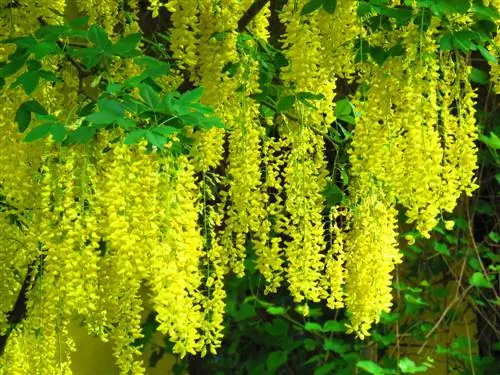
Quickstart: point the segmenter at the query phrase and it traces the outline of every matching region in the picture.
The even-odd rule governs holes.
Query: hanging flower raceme
[[[392,203],[379,192],[360,197],[359,203],[354,208],[352,214],[352,228],[348,235],[345,253],[346,261],[345,280],[345,304],[350,317],[348,327],[351,332],[355,332],[359,338],[369,335],[368,331],[373,323],[378,323],[381,312],[389,312],[392,304],[392,275],[395,265],[401,262],[401,256],[397,247],[397,212]]]
[[[349,329],[362,339],[392,304],[392,275],[401,258],[397,245],[397,207],[403,207],[407,217],[427,237],[443,211],[452,212],[461,193],[471,194],[475,187],[476,151],[475,93],[470,84],[468,60],[460,54],[439,51],[440,18],[431,16],[425,28],[410,21],[403,26],[391,18],[386,29],[362,28],[355,0],[338,1],[334,13],[322,6],[310,12],[303,11],[309,0],[288,1],[277,14],[266,4],[244,28],[238,23],[255,2],[223,0],[84,1],[76,0],[72,10],[90,15],[90,22],[100,22],[112,41],[138,30],[139,9],[146,9],[147,16],[167,15],[168,54],[161,48],[162,69],[170,63],[170,73],[157,78],[155,69],[139,65],[154,61],[150,56],[134,60],[122,56],[99,60],[96,66],[88,70],[63,57],[45,56],[41,62],[45,69],[59,72],[63,82],[41,82],[32,96],[69,130],[94,126],[90,117],[78,114],[94,104],[101,115],[125,96],[131,108],[179,88],[202,86],[201,103],[211,106],[225,127],[205,129],[194,120],[179,130],[177,120],[193,115],[179,112],[163,121],[156,104],[149,107],[156,117],[141,118],[136,129],[150,135],[130,146],[125,140],[132,132],[119,121],[103,125],[86,144],[55,143],[54,137],[25,143],[15,120],[19,106],[31,98],[20,87],[9,88],[24,70],[2,80],[0,118],[0,333],[10,337],[0,361],[0,374],[71,374],[71,353],[76,349],[67,327],[76,318],[90,333],[112,342],[120,374],[142,374],[146,371],[140,359],[141,319],[146,305],[154,309],[159,331],[168,337],[178,355],[215,353],[222,343],[226,302],[225,278],[231,273],[243,277],[250,253],[264,280],[264,293],[276,292],[284,283],[297,303],[323,302],[330,308],[346,308]],[[325,189],[337,179],[337,160],[347,142],[326,147],[335,119],[335,101],[346,95],[336,83],[359,85],[353,101],[356,119],[349,148],[349,190],[338,206],[325,205]],[[42,22],[62,23],[61,15],[49,9],[65,10],[66,1],[39,1],[36,8],[21,0],[8,13],[0,6],[0,32],[9,36],[30,35]],[[171,143],[153,146],[151,128],[174,130],[186,144],[174,150]],[[13,325],[10,313],[25,284],[27,317]],[[150,91],[126,87],[120,82],[141,74],[141,85],[150,80],[161,83]],[[473,19],[467,14],[455,17],[450,27],[470,25]],[[285,32],[277,38],[269,23],[277,16]],[[160,49],[153,37],[142,40],[149,53]],[[6,60],[14,48],[0,43],[0,60]],[[386,51],[402,50],[377,60],[376,47]],[[95,74],[93,85],[87,92],[87,79]]]

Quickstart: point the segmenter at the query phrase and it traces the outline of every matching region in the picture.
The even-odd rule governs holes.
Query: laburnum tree
[[[177,355],[216,353],[222,342],[226,293],[225,278],[229,275],[244,276],[245,261],[251,254],[270,294],[286,288],[307,316],[309,303],[322,302],[332,309],[346,309],[348,330],[362,339],[392,304],[392,279],[395,265],[402,262],[398,241],[398,216],[403,214],[418,236],[427,237],[445,213],[454,211],[460,195],[470,195],[477,187],[477,93],[470,82],[485,80],[500,90],[499,46],[500,1],[356,0],[147,0],[0,0],[0,284],[0,374],[70,374],[74,342],[67,328],[78,317],[91,334],[112,342],[120,373],[144,374],[144,364],[137,358],[144,304],[152,304],[160,332],[168,336]],[[500,142],[493,132],[489,142]]]

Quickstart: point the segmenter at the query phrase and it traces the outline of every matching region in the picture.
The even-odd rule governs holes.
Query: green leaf
[[[256,315],[256,313],[255,308],[253,304],[245,303],[241,305],[239,310],[233,313],[233,316],[236,321],[240,321],[249,319]]]
[[[58,122],[54,123],[52,123],[50,127],[50,132],[52,135],[54,141],[57,142],[61,142],[65,137],[66,133],[66,129],[64,125]]]
[[[396,323],[400,318],[401,317],[400,313],[396,312],[386,313],[388,312],[382,312],[380,316],[380,317],[382,324],[387,325]]]
[[[433,241],[433,248],[439,253],[443,255],[450,256],[450,252],[448,248],[444,243],[436,241]]]
[[[62,52],[60,47],[54,42],[42,42],[44,43],[39,43],[34,46],[31,50],[33,52],[36,59],[40,60],[44,57],[48,55],[61,53]]]
[[[23,105],[24,105],[32,112],[39,115],[47,115],[47,111],[46,110],[38,101],[33,99],[33,100],[28,101],[23,103]]]
[[[490,53],[487,49],[480,45],[477,45],[477,47],[482,56],[489,62],[493,63],[497,63],[497,60],[495,56]]]
[[[485,85],[489,83],[489,77],[487,72],[483,70],[473,67],[471,72],[469,76],[469,80],[472,82]]]
[[[45,115],[48,113],[45,109],[38,101],[34,100],[30,100],[25,102],[21,104],[16,113],[15,119],[18,124],[18,128],[21,133],[26,130],[31,120],[31,113],[35,113],[41,115]]]
[[[396,372],[392,370],[387,370],[381,367],[376,363],[372,361],[368,360],[364,360],[356,363],[356,367],[357,367],[371,374],[376,375],[378,375],[391,374]]]
[[[166,126],[160,125],[162,126],[158,126],[151,128],[152,131],[163,135],[168,136],[179,133],[179,129],[171,126]]]
[[[486,6],[477,2],[473,2],[471,9],[472,14],[473,13],[481,19],[485,19],[489,20],[494,21],[498,20],[500,17],[499,13],[494,9]]]
[[[137,126],[136,122],[128,118],[121,117],[117,119],[117,122],[120,127],[126,130],[128,130],[136,127]]]
[[[111,94],[116,95],[121,90],[123,86],[121,84],[117,83],[109,83],[106,88],[106,92],[110,93]]]
[[[471,5],[469,0],[441,0],[439,1],[443,2],[443,7],[446,13],[453,13],[466,14],[469,9]],[[438,2],[437,0],[436,3]]]
[[[469,30],[460,30],[454,34],[453,41],[455,46],[459,49],[465,53],[469,52],[476,49],[476,45],[473,41],[477,36],[477,34]]]
[[[328,332],[341,333],[346,331],[345,323],[340,321],[333,320],[329,320],[324,323],[322,331],[324,332]]]
[[[490,281],[486,278],[482,272],[475,272],[471,277],[469,280],[469,284],[475,287],[482,288],[492,288],[492,285]]]
[[[124,114],[124,109],[121,103],[115,100],[111,99],[100,98],[97,102],[98,105],[100,110],[104,112],[109,112],[116,116],[117,117],[122,117]]]
[[[108,37],[107,32],[100,26],[94,23],[89,29],[87,34],[88,40],[94,44],[99,50],[103,52],[111,48],[112,44]]]
[[[287,362],[288,358],[288,351],[274,351],[269,354],[267,358],[267,366],[268,370],[272,373],[275,373],[278,368],[279,368]]]
[[[150,109],[155,110],[159,108],[161,101],[161,99],[159,95],[150,85],[146,84],[141,84],[139,87],[140,95],[141,97]]]
[[[372,334],[374,341],[375,341],[383,346],[387,347],[391,345],[396,341],[396,337],[395,333],[389,333],[385,335],[380,334],[376,331],[372,332]]]
[[[273,336],[278,337],[288,336],[289,325],[288,324],[284,319],[277,318],[269,322],[264,323],[264,330]]]
[[[35,60],[27,60],[26,63],[28,71],[33,71],[40,70],[42,67],[41,63],[39,61]]]
[[[479,136],[479,140],[483,142],[484,144],[493,149],[498,150],[500,149],[500,139],[495,133],[491,132],[489,136],[487,136],[483,134]]]
[[[305,322],[304,329],[307,331],[322,331],[322,327],[319,323],[313,322],[307,322],[306,324]]]
[[[97,130],[96,129],[92,127],[83,126],[78,128],[74,131],[72,132],[68,135],[68,141],[71,143],[77,143],[82,144],[86,143],[95,135]]]
[[[128,145],[136,144],[140,139],[145,137],[147,132],[145,129],[138,129],[129,133],[125,139],[124,143]]]
[[[371,46],[369,50],[370,55],[376,63],[380,66],[382,66],[389,56],[387,52],[382,47],[376,46]]]
[[[314,375],[324,375],[333,374],[336,373],[332,371],[333,369],[337,367],[337,362],[331,362],[315,369],[314,371]]]
[[[76,59],[80,59],[86,68],[90,69],[96,66],[100,60],[100,55],[102,51],[95,48],[84,48],[79,50],[71,49],[67,49],[70,56]]]
[[[138,51],[136,49],[138,44],[141,40],[141,33],[135,33],[127,36],[121,39],[110,48],[107,54],[112,55],[114,54],[126,57],[136,56]]]
[[[353,110],[353,107],[349,100],[345,99],[340,99],[342,100],[337,101],[335,107],[335,116],[338,117],[342,117],[347,116],[351,114]]]
[[[59,78],[52,72],[44,70],[40,70],[37,72],[40,78],[42,78],[47,81],[52,82],[61,82],[61,79]]]
[[[405,8],[400,8],[384,6],[373,6],[374,9],[380,14],[387,17],[395,19],[397,24],[401,26],[406,24],[411,19],[412,15],[412,10]]]
[[[29,125],[29,124],[31,120],[31,112],[26,107],[23,103],[18,109],[16,112],[15,119],[18,125],[18,129],[21,133],[25,131]]]
[[[150,143],[160,149],[163,149],[164,145],[166,144],[167,140],[165,136],[159,133],[151,131],[152,130],[147,130],[146,135],[146,137]]]
[[[301,15],[304,15],[309,14],[313,12],[323,6],[324,2],[328,0],[310,0],[309,2],[304,5],[301,11]]]
[[[325,98],[323,94],[317,94],[309,92],[300,92],[296,95],[299,100],[320,100]]]
[[[69,27],[62,25],[46,25],[41,27],[35,32],[35,36],[39,39],[44,40],[42,41],[51,43],[55,42],[59,39],[66,33],[70,30]]]
[[[328,351],[332,351],[339,354],[343,354],[349,350],[349,346],[346,342],[341,339],[326,339],[323,346],[323,349]]]
[[[11,86],[11,88],[14,88],[20,85],[22,85],[23,89],[26,93],[27,95],[31,95],[37,87],[39,83],[39,76],[38,71],[29,71],[24,73],[16,79],[16,80]]]
[[[496,243],[500,242],[500,234],[496,232],[490,232],[488,235],[488,236],[492,241]]]
[[[317,344],[316,340],[310,339],[312,338],[308,338],[304,340],[303,343],[304,348],[308,351],[312,351],[315,350],[318,345]]]
[[[282,315],[286,313],[287,311],[287,309],[283,307],[279,306],[271,306],[267,308],[266,309],[267,313],[271,314],[272,315]]]
[[[88,121],[97,125],[108,125],[112,124],[119,119],[118,118],[113,112],[105,111],[100,111],[102,112],[97,112],[93,113],[86,117]]]
[[[453,37],[451,33],[444,33],[439,40],[440,50],[444,52],[449,51],[451,51],[453,48]]]
[[[69,23],[69,27],[72,29],[79,29],[83,28],[88,24],[90,17],[86,15],[85,16],[79,17],[70,21]]]
[[[323,7],[323,8],[326,12],[330,14],[334,14],[337,6],[337,0],[324,0]]]
[[[183,104],[187,104],[199,102],[202,96],[204,91],[203,87],[198,87],[194,89],[186,92],[187,93],[182,94],[179,100],[178,99],[178,103]]]
[[[295,102],[296,98],[294,95],[290,95],[282,98],[278,101],[276,109],[278,113],[285,112],[291,109],[293,106]]]
[[[430,8],[432,12],[436,15],[440,17],[446,13],[450,14],[455,13],[463,14],[467,13],[468,9],[470,8],[470,4],[469,0],[417,0],[417,5],[426,8]]]
[[[415,362],[408,358],[408,357],[405,357],[401,358],[398,364],[398,366],[403,373],[411,373],[426,372],[428,369],[428,367],[424,365],[416,366]]]
[[[40,121],[55,122],[59,121],[58,120],[56,116],[48,114],[36,114],[36,119]]]
[[[51,123],[46,123],[34,128],[29,132],[27,134],[24,139],[25,142],[30,142],[43,138],[48,135],[51,129]]]

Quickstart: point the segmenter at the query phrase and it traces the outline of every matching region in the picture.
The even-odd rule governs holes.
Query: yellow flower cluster
[[[368,81],[369,87],[366,97],[361,98],[357,104],[362,114],[356,126],[350,157],[357,195],[364,196],[373,184],[384,188],[390,196],[407,208],[408,222],[416,222],[417,227],[424,236],[429,236],[429,232],[437,223],[438,217],[442,211],[452,211],[461,192],[471,193],[476,186],[472,183],[476,162],[476,148],[473,141],[477,137],[473,105],[475,96],[467,79],[467,68],[459,75],[446,66],[452,63],[452,56],[446,55],[439,61],[434,40],[435,28],[430,28],[421,37],[417,26],[407,28],[405,43],[407,54],[404,59],[400,57],[390,57],[382,67],[373,67],[370,71]],[[459,116],[453,116],[453,107],[461,102]],[[465,92],[460,92],[460,86],[466,87]]]
[[[347,207],[335,206],[330,210],[329,219],[329,246],[325,261],[325,275],[322,281],[324,290],[328,291],[327,306],[332,309],[345,307],[343,301],[345,296],[344,287],[346,277],[344,266],[346,255],[346,242],[347,238],[346,234],[350,231],[351,227],[352,216]]]
[[[352,212],[352,229],[349,233],[346,244],[345,284],[345,304],[350,317],[349,330],[356,333],[361,339],[369,334],[368,330],[373,322],[378,322],[382,311],[389,312],[392,302],[392,273],[396,264],[401,262],[401,256],[397,247],[397,212],[393,205],[383,197],[384,192],[375,192],[362,199]]]
[[[176,9],[172,14],[171,19],[173,26],[170,33],[171,43],[170,49],[172,49],[174,58],[179,60],[180,63],[193,68],[197,63],[198,56],[196,51],[199,49],[197,36],[200,34],[198,14],[198,0],[182,0],[180,1],[169,1],[168,4],[169,9]]]
[[[259,62],[254,59],[261,52],[255,40],[243,40],[237,30],[240,17],[254,1],[210,0],[167,1],[151,0],[148,6],[154,17],[164,7],[171,15],[171,49],[177,64],[195,86],[204,86],[202,102],[212,106],[225,125],[225,129],[189,130],[193,143],[188,155],[174,158],[167,150],[150,150],[145,141],[133,146],[123,145],[123,131],[102,131],[88,144],[68,147],[48,141],[23,142],[14,120],[17,107],[28,98],[20,89],[6,91],[10,81],[0,90],[0,224],[0,335],[13,328],[4,356],[0,360],[0,374],[71,374],[71,354],[75,349],[67,328],[71,319],[79,318],[90,332],[113,343],[121,374],[144,374],[144,365],[136,358],[141,351],[132,344],[142,337],[140,326],[144,304],[151,304],[157,314],[158,330],[167,335],[178,355],[215,353],[221,345],[226,293],[223,285],[229,271],[242,277],[247,253],[256,254],[255,266],[266,280],[265,293],[277,291],[285,282],[295,302],[314,302],[324,300],[331,309],[345,307],[350,317],[349,329],[362,338],[384,310],[390,310],[392,272],[401,259],[397,248],[396,203],[405,207],[407,217],[426,237],[442,211],[452,211],[460,194],[475,190],[476,147],[475,94],[468,80],[470,69],[465,58],[449,53],[439,54],[435,42],[439,19],[433,18],[425,31],[412,24],[401,32],[384,31],[371,34],[362,29],[356,16],[357,0],[339,1],[333,15],[321,9],[301,16],[306,0],[288,1],[279,16],[284,27],[283,52],[289,64],[279,72],[285,95],[296,95],[291,110],[263,120],[255,94],[259,94]],[[325,209],[324,190],[335,178],[329,176],[325,140],[335,117],[336,84],[339,77],[350,82],[359,73],[362,86],[354,100],[357,118],[350,151],[350,203],[345,199],[341,206]],[[48,58],[42,64],[62,69],[63,83],[41,84],[33,96],[62,120],[73,119],[78,100],[78,81],[73,66]],[[113,38],[138,30],[137,18],[124,22],[125,12],[138,10],[139,1],[75,1],[76,10],[103,24]],[[33,32],[41,15],[49,24],[61,21],[49,8],[65,9],[65,1],[41,1],[36,8],[24,6],[12,8],[8,18],[0,8],[1,35],[17,36]],[[389,57],[380,67],[370,60],[355,65],[355,38],[361,36],[388,49],[401,40],[406,55]],[[31,263],[34,271],[28,291],[28,316],[16,327],[7,327],[7,318]],[[263,44],[269,37],[269,5],[265,6],[245,29]],[[117,60],[110,68],[110,78],[117,81],[138,71],[137,65]],[[164,79],[175,89],[182,72]],[[457,18],[457,25],[470,24],[470,16]],[[13,50],[0,46],[0,60]],[[304,101],[311,94],[321,94],[321,99]]]
[[[290,292],[296,302],[307,300],[316,302],[325,297],[325,293],[321,285],[322,271],[324,267],[324,252],[325,247],[322,212],[324,199],[322,193],[326,185],[326,171],[322,156],[322,139],[306,126],[302,126],[297,135],[290,135],[290,141],[291,149],[284,172],[284,184],[286,196],[285,208],[288,216],[283,219],[286,229],[285,233],[292,239],[285,244],[285,253],[288,263],[286,274]]]
[[[200,293],[202,277],[200,263],[202,256],[203,239],[197,222],[199,211],[197,206],[198,188],[195,182],[193,167],[186,158],[180,158],[177,170],[173,169],[172,161],[164,163],[164,167],[158,200],[163,204],[159,208],[161,217],[159,230],[161,240],[156,250],[152,253],[151,286],[155,296],[153,301],[155,309],[158,313],[159,330],[168,335],[171,341],[175,343],[173,350],[183,356],[188,352],[194,354],[202,349],[204,345],[200,333],[204,326],[204,312],[201,308],[203,297]]]

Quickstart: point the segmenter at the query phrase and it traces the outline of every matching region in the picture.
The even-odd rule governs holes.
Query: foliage
[[[496,92],[500,86],[498,32],[500,4],[496,1],[301,0],[297,2],[242,1],[220,5],[210,0],[129,2],[105,1],[99,6],[57,0],[62,9],[73,6],[88,17],[70,18],[41,1],[37,10],[20,0],[0,9],[1,27],[9,35],[0,51],[0,91],[6,103],[0,114],[0,172],[0,298],[0,374],[31,373],[37,368],[52,373],[71,373],[71,354],[75,349],[68,327],[76,317],[90,333],[112,342],[120,373],[144,373],[144,366],[135,356],[148,345],[152,345],[151,368],[167,353],[179,356],[176,372],[203,373],[413,374],[433,371],[445,355],[449,372],[495,374],[494,355],[498,348],[498,201],[500,133]],[[143,304],[151,303],[153,311],[141,326]],[[164,346],[151,344],[155,331],[165,334]],[[448,343],[432,341],[447,329]],[[474,330],[467,323],[472,309],[477,323]],[[465,320],[465,334],[454,331]]]
[[[197,129],[208,129],[214,126],[222,127],[221,121],[213,115],[213,109],[198,102],[202,94],[202,87],[182,94],[175,91],[166,92],[165,87],[158,83],[157,78],[169,73],[170,64],[150,56],[143,56],[136,46],[141,42],[141,34],[137,33],[126,36],[112,44],[105,29],[96,24],[88,26],[89,16],[72,20],[66,25],[45,25],[36,30],[33,36],[9,38],[2,42],[15,45],[16,49],[0,69],[0,77],[5,79],[15,74],[26,66],[27,70],[16,78],[10,86],[10,90],[21,85],[28,96],[36,90],[41,78],[51,82],[63,81],[55,72],[42,69],[42,60],[48,56],[57,56],[67,60],[77,68],[80,80],[89,75],[97,76],[92,86],[101,86],[102,90],[98,97],[81,102],[77,111],[78,117],[72,120],[81,126],[71,132],[57,117],[48,114],[45,108],[35,99],[28,100],[20,105],[16,113],[16,119],[20,132],[24,132],[30,124],[33,113],[41,124],[31,128],[24,139],[29,143],[51,134],[55,141],[68,145],[76,143],[88,143],[99,129],[110,129],[117,126],[125,131],[125,144],[135,144],[144,137],[150,145],[160,149],[175,135],[184,139],[183,148],[187,142],[183,129],[188,126]],[[121,82],[114,81],[109,72],[110,62],[117,57],[133,60],[135,64],[144,67],[143,71]],[[67,41],[78,37],[79,45]],[[139,99],[131,93],[139,89]]]

